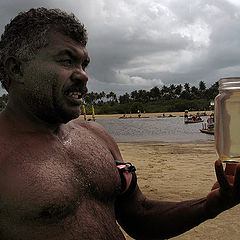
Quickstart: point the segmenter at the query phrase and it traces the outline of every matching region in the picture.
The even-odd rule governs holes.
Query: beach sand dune
[[[125,162],[131,162],[137,169],[138,183],[142,191],[148,198],[167,201],[181,201],[196,198],[200,198],[207,195],[216,180],[214,168],[214,163],[217,158],[213,141],[209,142],[187,143],[144,142],[130,143],[118,143],[122,155]],[[185,233],[172,239],[181,240],[199,239],[202,240],[235,240],[240,239],[240,206],[237,206],[223,213],[214,219],[205,222]],[[128,240],[133,239],[126,234]]]

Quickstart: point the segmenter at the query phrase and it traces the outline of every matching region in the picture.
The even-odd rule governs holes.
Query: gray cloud
[[[30,8],[43,6],[51,8],[60,8],[73,13],[86,25],[89,33],[89,40],[88,47],[91,63],[88,70],[89,76],[89,91],[113,91],[120,94],[138,89],[149,89],[156,86],[168,85],[174,83],[178,84],[188,82],[192,85],[197,85],[200,80],[205,81],[209,86],[222,77],[233,76],[239,76],[240,64],[238,60],[240,55],[239,45],[240,23],[240,6],[237,0],[199,0],[191,1],[181,0],[163,1],[149,0],[120,0],[116,1],[108,0],[73,0],[65,1],[61,0],[49,1],[40,0],[36,3],[29,0],[22,1],[13,0],[10,2],[0,3],[0,14],[1,18],[0,27],[2,34],[4,25],[19,12]]]

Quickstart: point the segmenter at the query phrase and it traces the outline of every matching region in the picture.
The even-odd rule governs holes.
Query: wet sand
[[[207,195],[216,180],[214,169],[214,162],[217,158],[214,146],[214,142],[180,143],[150,142],[140,143],[118,143],[120,150],[125,162],[131,162],[137,169],[138,183],[142,191],[148,198],[167,201],[180,201],[203,197]],[[236,206],[230,210],[224,212],[212,220],[207,221],[187,232],[179,236],[171,239],[178,240],[190,240],[194,239],[207,240],[235,240],[240,239],[240,206]],[[126,239],[130,240],[133,239],[126,234]]]

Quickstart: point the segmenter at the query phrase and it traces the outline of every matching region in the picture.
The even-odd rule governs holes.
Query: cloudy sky
[[[144,89],[149,90],[155,86],[184,83],[188,82],[192,86],[198,86],[199,81],[203,80],[208,87],[222,77],[240,76],[240,0],[133,0],[40,0],[36,1],[30,0],[10,0],[0,2],[0,33],[2,34],[5,25],[19,12],[35,7],[59,8],[75,14],[87,27],[89,36],[88,50],[91,58],[91,63],[88,69],[89,78],[88,91],[103,91],[107,93],[111,91],[120,94],[138,89]]]

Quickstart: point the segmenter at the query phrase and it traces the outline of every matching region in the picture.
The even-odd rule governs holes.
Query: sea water
[[[152,141],[175,142],[199,142],[210,141],[214,142],[214,135],[204,134],[199,131],[202,127],[202,123],[186,124],[184,122],[184,117],[172,117],[160,118],[154,117],[152,118],[144,118],[114,119],[103,119],[97,118],[96,121],[103,126],[114,139],[118,142],[135,142]],[[201,117],[206,121],[208,117]],[[145,115],[148,116],[147,112]]]
[[[221,93],[216,97],[215,102],[215,144],[217,153],[220,161],[227,163],[240,163],[240,87],[239,90],[237,84],[235,84],[235,87],[231,88],[223,89],[219,92]],[[240,78],[238,79],[234,78],[234,82],[238,81],[240,86]]]

